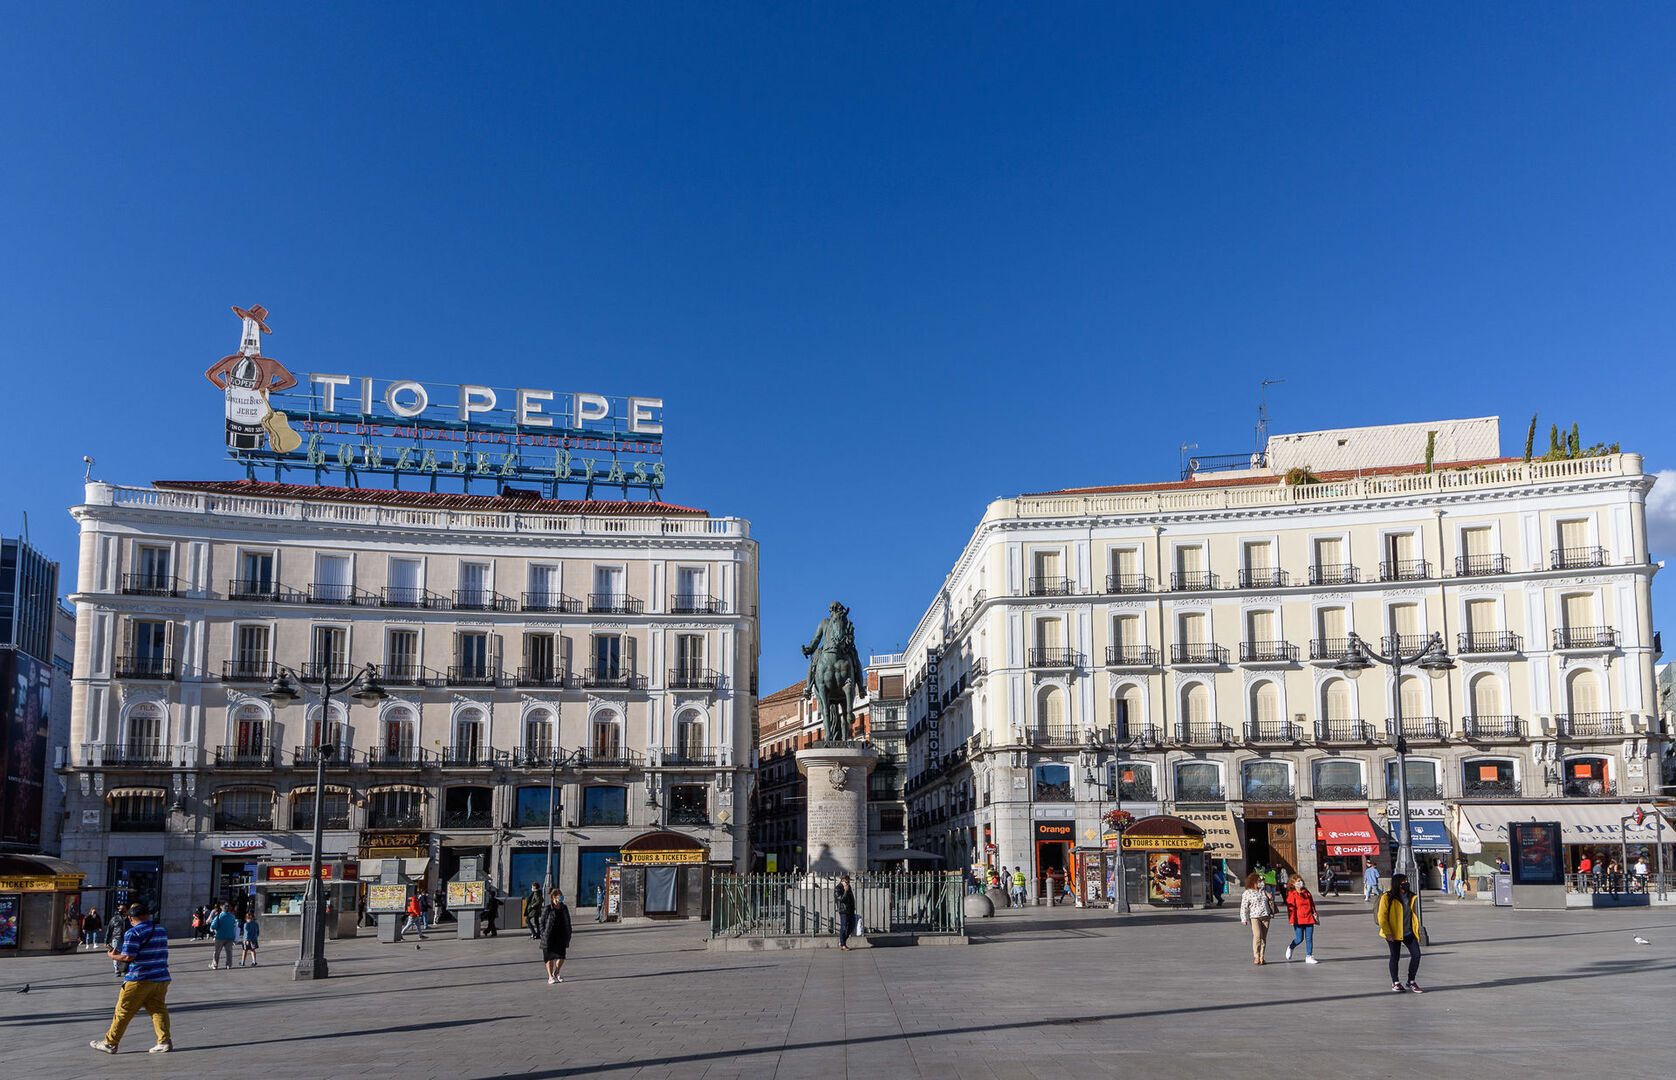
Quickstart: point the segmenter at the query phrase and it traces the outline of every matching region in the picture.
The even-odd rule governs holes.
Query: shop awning
[[[1243,837],[1232,812],[1226,809],[1214,810],[1190,810],[1177,808],[1174,816],[1192,823],[1204,831],[1204,851],[1215,859],[1244,860]]]
[[[167,789],[160,787],[122,787],[109,790],[106,794],[106,800],[127,797],[167,797],[168,793]]]
[[[1509,843],[1507,826],[1510,821],[1558,821],[1562,829],[1562,842],[1566,844],[1617,844],[1622,840],[1630,844],[1652,845],[1658,842],[1660,831],[1658,816],[1650,804],[1642,804],[1645,810],[1641,825],[1621,820],[1634,814],[1637,803],[1557,803],[1535,804],[1496,803],[1459,805],[1457,810],[1463,851],[1475,854],[1485,844],[1505,844]],[[1676,841],[1676,831],[1667,824],[1664,830],[1665,842]],[[1478,846],[1468,847],[1468,832],[1473,834],[1471,842]]]
[[[381,876],[386,860],[381,858],[359,860],[358,877],[363,882],[376,883]],[[393,861],[399,861],[402,865],[402,871],[412,880],[424,877],[432,861],[427,857],[408,857]]]
[[[1410,819],[1410,836],[1411,846],[1414,851],[1428,853],[1448,853],[1453,850],[1454,844],[1443,821],[1432,819]]]
[[[1382,846],[1367,813],[1363,811],[1319,811],[1317,815],[1317,840],[1324,844],[1328,856],[1377,856]]]
[[[369,795],[388,792],[402,792],[418,794],[427,797],[430,793],[425,787],[409,784],[392,783],[394,784],[383,784],[376,787],[369,788],[367,792]]]
[[[327,783],[324,787],[324,791],[329,794],[352,795],[352,790],[349,786]],[[300,796],[307,796],[312,798],[316,787],[312,784],[308,784],[292,789],[290,794],[294,799]]]

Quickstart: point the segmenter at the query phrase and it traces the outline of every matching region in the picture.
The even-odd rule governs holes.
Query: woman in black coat
[[[543,910],[540,939],[543,946],[543,955],[548,975],[548,985],[562,982],[560,972],[572,934],[571,918],[560,889],[555,888],[550,891],[549,902]]]
[[[856,903],[855,894],[848,875],[841,875],[836,894],[836,905],[838,912],[840,947],[843,951],[849,951],[848,940],[853,932],[856,919]]]

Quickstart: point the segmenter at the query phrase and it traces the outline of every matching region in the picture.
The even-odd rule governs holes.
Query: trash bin
[[[1499,872],[1493,875],[1494,906],[1512,906],[1511,873]]]

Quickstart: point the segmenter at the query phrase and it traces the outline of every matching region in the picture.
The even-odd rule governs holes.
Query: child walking
[[[251,910],[247,914],[242,929],[243,950],[239,966],[258,966],[257,955],[259,944],[259,925],[255,911]]]

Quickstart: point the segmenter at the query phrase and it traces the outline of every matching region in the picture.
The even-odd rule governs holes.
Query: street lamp
[[[582,760],[585,750],[580,747],[572,753],[555,748],[551,753],[549,793],[549,815],[546,851],[546,868],[544,880],[543,903],[549,902],[556,876],[554,867],[555,848],[556,785],[560,768]]]
[[[1415,882],[1415,865],[1410,824],[1406,762],[1408,747],[1403,726],[1401,677],[1404,666],[1417,666],[1434,679],[1440,679],[1456,666],[1445,650],[1441,634],[1434,632],[1422,648],[1410,656],[1404,656],[1398,647],[1387,657],[1372,649],[1355,632],[1348,634],[1346,653],[1334,666],[1353,680],[1378,662],[1392,668],[1396,690],[1395,715],[1396,724],[1395,739],[1398,767],[1399,837],[1398,857],[1394,873],[1407,875],[1417,896],[1421,889]],[[1392,644],[1400,647],[1400,637],[1393,637]]]
[[[341,684],[334,685],[330,680],[332,664],[322,664],[317,689],[321,697],[321,712],[315,735],[316,784],[314,794],[314,824],[309,878],[302,909],[302,928],[299,955],[293,971],[293,980],[322,979],[330,975],[324,951],[325,936],[324,893],[321,866],[321,851],[323,844],[323,803],[326,761],[336,755],[336,745],[326,737],[332,695],[354,688],[353,698],[369,705],[388,697],[370,663]],[[293,669],[281,665],[264,696],[279,708],[297,699],[299,693],[292,680],[308,685]]]
[[[1122,807],[1122,778],[1118,758],[1120,754],[1133,753],[1139,744],[1132,739],[1126,742],[1113,741],[1113,769],[1108,782],[1108,798],[1115,800],[1115,810],[1108,816],[1116,832],[1114,895],[1111,904],[1111,910],[1116,913],[1127,914],[1131,911],[1126,885],[1126,868],[1122,840],[1126,820]]]

